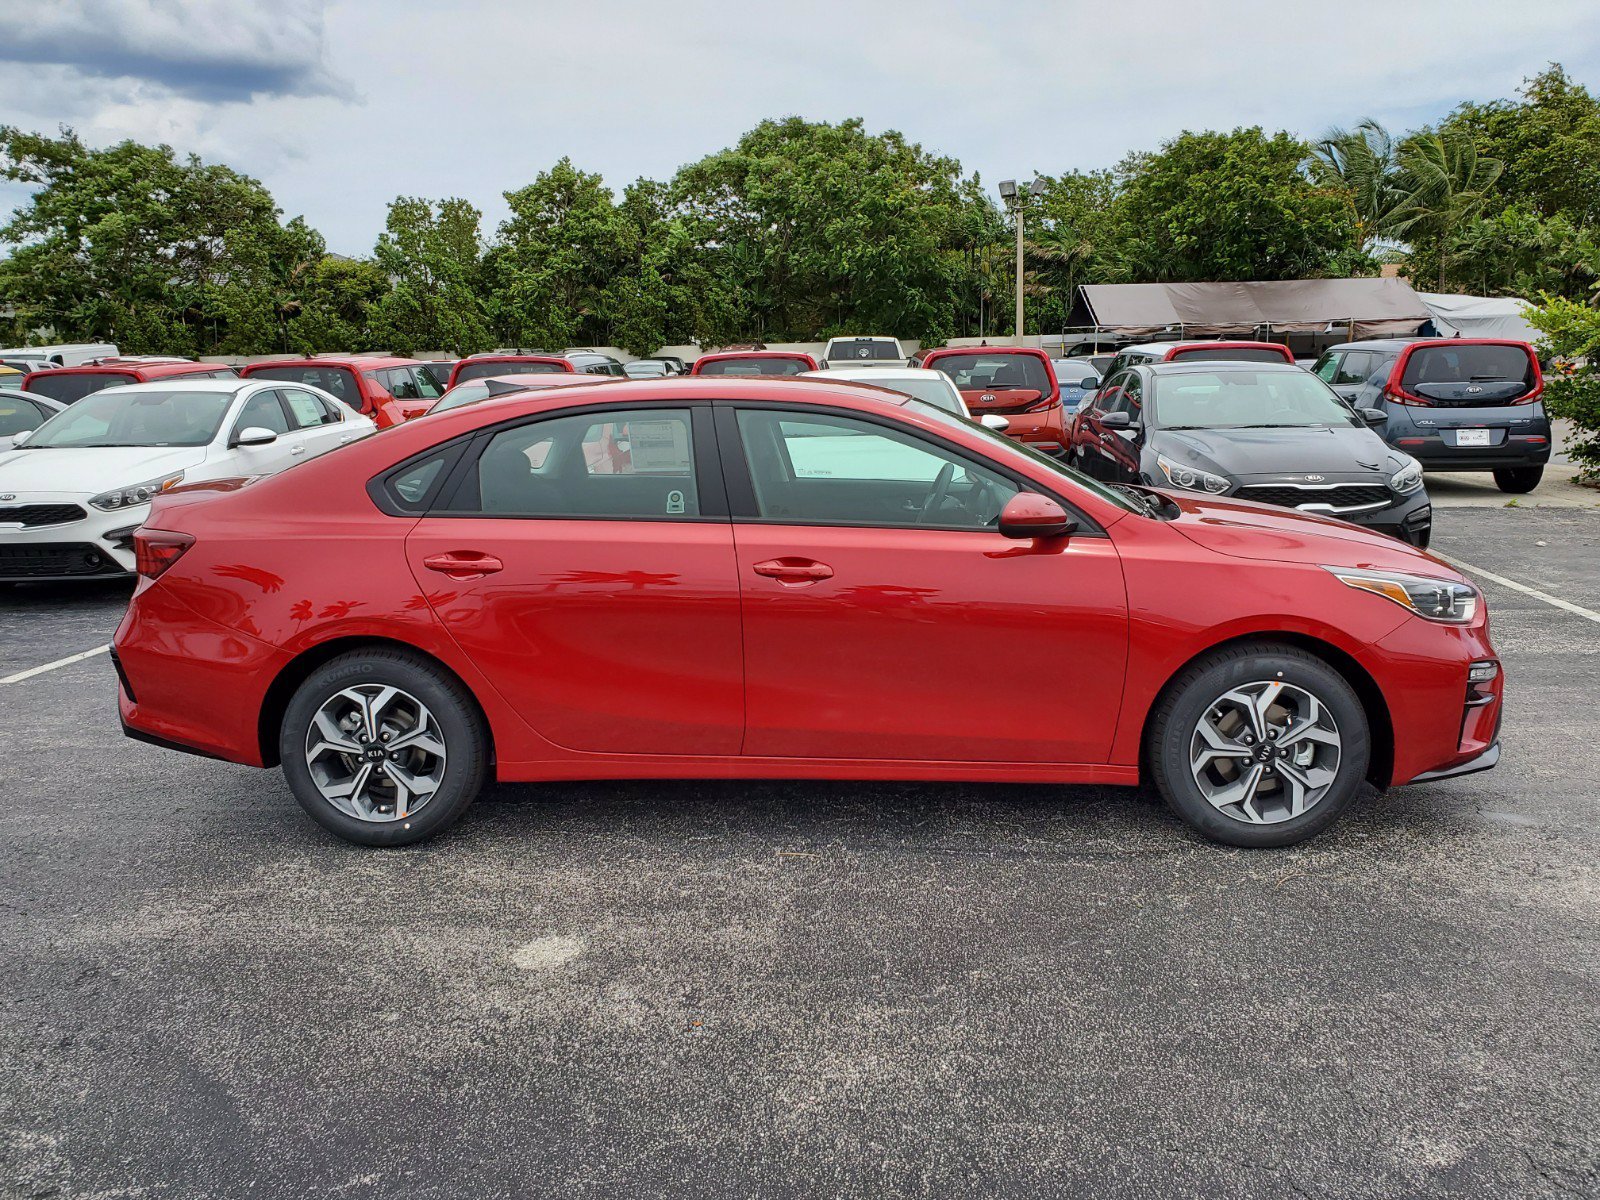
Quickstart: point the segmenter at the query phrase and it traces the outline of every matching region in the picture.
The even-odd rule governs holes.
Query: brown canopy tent
[[[1077,328],[1092,328],[1126,337],[1173,331],[1182,336],[1241,336],[1298,333],[1340,332],[1353,338],[1410,335],[1432,315],[1406,281],[1395,278],[1081,285],[1068,325]]]

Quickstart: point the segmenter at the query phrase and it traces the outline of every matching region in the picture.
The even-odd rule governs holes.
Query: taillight
[[[140,528],[134,532],[134,543],[137,571],[139,575],[152,580],[156,579],[175,563],[194,543],[195,538],[190,534],[153,529]]]
[[[1385,388],[1383,398],[1388,402],[1402,405],[1425,406],[1432,406],[1432,401],[1422,397],[1403,392],[1393,387]]]
[[[1536,401],[1541,397],[1543,389],[1543,380],[1541,375],[1534,387],[1528,394],[1509,401],[1513,405],[1521,405],[1530,404]]]
[[[1035,412],[1046,411],[1056,406],[1060,403],[1059,397],[1046,397],[1026,407],[1023,411],[1030,412]]]

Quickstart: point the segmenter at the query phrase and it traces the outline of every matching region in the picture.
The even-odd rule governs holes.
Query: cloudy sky
[[[500,196],[565,154],[619,188],[637,176],[667,177],[681,164],[728,145],[761,117],[794,114],[826,121],[861,115],[872,129],[892,128],[981,172],[984,179],[1112,165],[1130,149],[1148,149],[1180,130],[1258,124],[1308,135],[1370,115],[1401,129],[1437,118],[1460,100],[1503,97],[1553,59],[1592,88],[1600,87],[1600,0],[1355,0],[1218,4],[1149,0],[986,3],[860,0],[780,5],[712,0],[591,0],[587,3],[362,0],[0,0],[0,62],[7,62],[0,121],[47,132],[68,124],[94,145],[133,137],[222,161],[264,180],[288,215],[303,214],[343,253],[367,252],[395,195],[466,196],[496,221],[505,211]],[[21,194],[0,186],[0,209],[13,208]]]

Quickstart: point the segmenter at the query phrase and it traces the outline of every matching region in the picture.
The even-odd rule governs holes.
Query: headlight
[[[1446,623],[1463,624],[1473,621],[1478,609],[1478,592],[1469,584],[1396,573],[1348,569],[1325,566],[1327,570],[1348,586],[1384,597],[1427,619]]]
[[[106,492],[91,498],[90,504],[102,510],[111,511],[148,503],[153,497],[174,487],[185,477],[182,471],[170,475]]]
[[[1158,455],[1157,464],[1169,483],[1176,487],[1216,494],[1226,492],[1231,485],[1229,480],[1218,475],[1195,468],[1176,463]]]
[[[1389,485],[1397,494],[1404,495],[1411,493],[1422,487],[1423,475],[1421,464],[1412,458],[1407,464],[1389,478]]]

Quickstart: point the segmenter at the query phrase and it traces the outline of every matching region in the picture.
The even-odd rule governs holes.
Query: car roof
[[[1011,346],[945,346],[931,349],[923,352],[919,357],[924,361],[932,357],[959,354],[1020,354],[1043,358],[1047,361],[1051,361],[1051,356],[1039,347]]]
[[[182,391],[205,392],[230,391],[237,392],[247,387],[267,386],[284,381],[263,381],[240,377],[223,377],[202,379],[186,379],[180,378],[145,381],[120,385],[104,389],[96,395],[108,392],[159,392]]]
[[[492,383],[512,385],[522,390],[542,390],[554,387],[567,387],[603,383],[616,378],[615,376],[595,376],[569,372],[551,373],[527,373],[479,377],[456,385],[451,391],[457,388]]]
[[[318,355],[314,357],[290,357],[264,360],[249,364],[240,370],[247,371],[267,367],[291,366],[314,367],[318,366],[349,367],[358,370],[380,369],[389,367],[421,365],[421,360],[400,357],[367,355],[331,356]]]
[[[68,375],[138,375],[156,379],[168,376],[179,376],[223,369],[232,370],[226,364],[202,363],[187,360],[154,362],[145,360],[125,360],[114,364],[61,367],[49,373],[52,378]]]
[[[813,358],[809,352],[796,350],[743,350],[741,351],[723,351],[700,355],[695,361],[721,360],[735,358]]]
[[[1160,376],[1191,373],[1242,372],[1258,373],[1264,370],[1271,372],[1290,372],[1300,375],[1307,374],[1303,368],[1287,361],[1265,362],[1225,360],[1206,360],[1195,362],[1176,361],[1135,364],[1139,368]]]
[[[931,378],[948,381],[949,377],[945,373],[928,368],[906,367],[837,366],[803,373],[804,377],[821,379],[834,378],[851,382],[856,376],[863,380],[874,381],[889,379],[908,379]]]
[[[1402,350],[1408,347],[1478,345],[1504,345],[1526,347],[1530,344],[1522,339],[1508,338],[1414,338],[1374,339],[1342,343],[1329,346],[1326,351],[1350,349],[1367,349]]]

